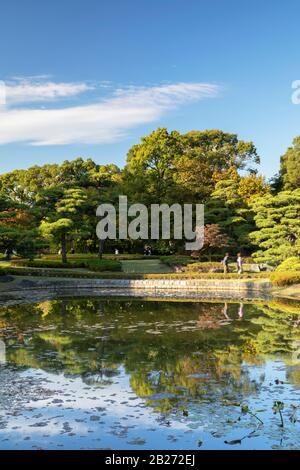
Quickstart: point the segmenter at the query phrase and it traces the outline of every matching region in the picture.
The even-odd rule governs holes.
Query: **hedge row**
[[[80,268],[84,268],[86,267],[84,262],[74,262],[62,263],[61,261],[51,260],[42,260],[44,259],[36,260],[32,260],[16,259],[18,260],[13,260],[11,261],[11,265],[17,267],[23,267],[46,268],[57,268],[57,269],[61,268],[70,269]]]
[[[275,286],[282,287],[300,283],[300,271],[298,272],[294,271],[296,272],[272,272],[270,275],[270,279],[273,285]]]
[[[106,272],[100,273],[95,272],[75,271],[63,269],[52,269],[42,268],[40,269],[27,267],[10,267],[4,268],[0,267],[0,276],[7,275],[27,276],[38,277],[49,277],[72,278],[78,278],[107,279],[111,278],[122,279],[126,276],[121,272],[111,272],[113,273]],[[131,278],[135,279],[139,278],[130,274],[130,279]],[[129,277],[127,274],[126,277]]]
[[[123,269],[120,262],[115,260],[99,259],[93,259],[77,260],[74,262],[63,263],[60,261],[45,259],[41,259],[39,260],[13,260],[11,264],[16,267],[39,268],[45,269],[49,268],[53,269],[70,269],[83,268],[98,272],[108,271],[119,272]]]
[[[120,254],[119,255],[111,254],[104,254],[102,260],[113,260],[117,261],[126,260],[138,260],[149,259],[149,257],[145,255],[141,254]],[[81,261],[85,261],[89,259],[97,259],[97,255],[91,253],[83,254],[77,253],[79,254],[67,254],[68,258],[71,262],[76,261],[74,262]],[[52,254],[50,255],[44,255],[42,259],[47,260],[60,261],[62,255]],[[159,259],[161,256],[151,255],[151,259]]]
[[[222,273],[212,273],[196,272],[190,271],[192,272],[167,273],[163,274],[145,274],[144,277],[146,279],[238,279],[266,279],[266,273],[244,273],[241,275],[237,273],[230,273],[226,274]]]
[[[161,256],[160,259],[161,262],[173,268],[173,267],[178,266],[185,266],[191,263],[195,262],[195,259],[190,257],[191,256],[177,255],[172,255],[168,256]]]
[[[300,272],[300,257],[295,257],[290,257],[285,260],[276,268],[276,272]]]
[[[58,269],[38,269],[22,267],[9,267],[5,268],[0,268],[0,275],[14,275],[27,276],[50,277],[80,278],[109,279],[162,279],[166,280],[171,279],[230,279],[263,279],[267,276],[263,273],[244,274],[240,275],[236,273],[222,274],[224,273],[175,273],[153,274],[141,274],[116,272],[108,273],[96,273]]]
[[[33,276],[44,277],[86,278],[99,279],[162,279],[166,280],[171,279],[234,279],[238,280],[257,279],[266,279],[266,273],[245,273],[241,275],[234,273],[225,274],[221,273],[205,273],[191,272],[175,273],[153,274],[142,274],[115,272],[104,272],[100,274],[96,272],[83,272],[60,269],[38,269],[22,267],[8,267],[6,268],[0,268],[0,276],[5,274],[10,275]],[[300,272],[282,273],[278,272],[274,272],[267,275],[274,286],[282,287],[300,283]]]
[[[197,257],[193,257],[184,255],[171,255],[169,256],[161,256],[160,258],[161,262],[170,266],[170,267],[181,266],[187,266],[187,269],[195,270],[203,268],[208,270],[213,269],[222,268],[221,262],[224,256],[217,255],[213,256],[211,262],[206,256],[201,256],[200,261]],[[244,264],[256,264],[251,257],[244,257],[243,260]],[[233,257],[230,258],[230,263],[234,262],[237,260]]]
[[[184,271],[192,272],[190,271],[199,272],[204,272],[208,273],[213,270],[222,270],[223,272],[223,267],[221,263],[219,262],[194,262],[184,267]]]

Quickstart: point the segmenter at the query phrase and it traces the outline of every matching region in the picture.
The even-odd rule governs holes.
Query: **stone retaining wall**
[[[200,290],[204,291],[208,290],[213,291],[217,290],[244,291],[252,292],[255,291],[267,291],[271,289],[272,285],[268,280],[238,280],[230,279],[226,280],[212,279],[170,279],[166,280],[158,279],[151,280],[151,279],[138,280],[122,279],[70,279],[50,280],[40,280],[36,281],[32,279],[21,282],[18,288],[24,289],[29,288],[54,290],[64,288],[81,289],[88,288],[92,289],[97,288],[114,288],[118,289],[122,288],[129,289],[160,290],[164,289],[169,290]]]
[[[267,300],[271,298],[271,283],[266,280],[253,281],[217,280],[207,280],[203,279],[187,280],[144,280],[112,279],[42,279],[36,280],[27,278],[18,280],[17,284],[7,285],[7,289],[0,292],[0,306],[34,303],[58,298],[91,297],[132,297],[158,299],[189,300],[201,301],[216,299],[241,301],[246,299],[257,300]]]

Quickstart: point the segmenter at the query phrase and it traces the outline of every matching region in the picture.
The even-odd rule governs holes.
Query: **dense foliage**
[[[259,157],[253,143],[240,140],[237,135],[218,130],[192,131],[185,134],[160,128],[144,138],[129,150],[125,167],[122,171],[115,165],[99,165],[92,160],[79,158],[59,164],[49,164],[42,166],[34,166],[26,170],[17,170],[0,175],[0,249],[9,260],[13,253],[32,260],[39,253],[59,253],[65,266],[67,262],[67,252],[98,253],[101,257],[104,250],[112,253],[116,247],[121,252],[142,253],[147,241],[139,240],[110,241],[98,240],[95,229],[97,224],[96,209],[100,203],[112,203],[117,206],[119,194],[127,194],[129,204],[137,202],[149,205],[153,203],[205,203],[205,242],[203,248],[192,255],[202,261],[220,261],[226,250],[233,256],[241,250],[243,256],[252,255],[256,261],[277,264],[292,256],[299,259],[300,251],[299,239],[300,193],[299,167],[300,137],[296,138],[281,160],[280,172],[270,186],[258,173]],[[184,252],[184,240],[170,240],[150,241],[153,255],[191,255]],[[174,266],[178,263],[177,259],[169,264]]]
[[[300,188],[293,191],[284,191],[274,195],[268,195],[264,197],[256,199],[253,203],[252,208],[255,214],[254,218],[258,229],[250,234],[250,239],[261,248],[255,253],[255,257],[259,262],[264,261],[268,261],[276,264],[292,256],[299,256],[300,252],[300,226],[299,222],[300,216]]]

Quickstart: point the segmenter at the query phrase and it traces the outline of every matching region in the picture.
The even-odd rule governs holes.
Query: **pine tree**
[[[268,195],[253,201],[252,208],[255,213],[255,222],[258,230],[250,234],[250,239],[261,248],[254,254],[255,258],[258,262],[271,262],[275,264],[280,262],[289,257],[300,255],[300,188],[293,191],[283,191],[274,196]]]
[[[55,210],[50,213],[46,220],[43,220],[40,226],[41,233],[48,238],[59,238],[61,247],[62,262],[67,264],[67,236],[70,235],[70,238],[74,237],[75,231],[83,231],[84,227],[82,224],[82,216],[87,203],[87,197],[85,192],[81,189],[77,188],[69,189],[64,191],[62,197],[55,203]]]

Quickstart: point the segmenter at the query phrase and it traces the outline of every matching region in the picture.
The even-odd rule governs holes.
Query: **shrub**
[[[11,264],[17,267],[26,267],[48,269],[46,268],[57,269],[70,269],[83,268],[88,269],[99,272],[104,271],[112,271],[114,272],[121,271],[121,262],[114,260],[102,260],[98,259],[74,260],[65,264],[60,261],[55,260],[43,259],[30,261],[28,260],[13,260]]]
[[[219,270],[223,271],[222,263],[218,262],[195,262],[197,263],[192,263],[187,265],[184,269],[184,271],[201,272],[205,273],[214,272],[214,270]]]
[[[105,253],[103,256],[102,260],[138,260],[149,259],[149,257],[142,254],[135,254],[121,253],[117,255],[113,254],[109,254]],[[68,253],[68,260],[72,262],[85,261],[91,259],[95,260],[99,259],[95,253],[78,253],[72,254]],[[49,254],[43,256],[42,260],[52,260],[61,261],[61,256],[57,254]],[[151,255],[151,259],[158,259],[161,257],[156,255]]]
[[[125,278],[124,274],[120,272],[110,273],[105,272],[100,274],[96,272],[74,271],[62,269],[51,269],[43,268],[39,269],[27,267],[9,267],[5,268],[0,268],[0,276],[10,275],[19,276],[31,276],[55,278],[57,277],[62,278],[88,278],[97,279],[101,278],[114,279]],[[130,278],[137,279],[140,278],[130,274]]]
[[[266,273],[245,273],[241,274],[235,273],[230,273],[226,274],[222,273],[204,273],[194,272],[189,272],[174,273],[154,274],[145,274],[143,278],[146,279],[238,279],[236,280],[243,279],[266,279]]]
[[[66,268],[70,269],[77,268],[84,268],[85,264],[81,262],[74,262],[65,264],[60,261],[52,260],[25,260],[21,259],[23,260],[13,260],[11,264],[13,265],[11,266],[22,267],[43,268]]]
[[[201,255],[196,257],[196,259],[194,258],[195,261],[206,262],[221,262],[224,257],[225,253],[212,253],[211,255],[205,254],[201,254]]]
[[[200,273],[196,272],[174,273],[150,274],[123,273],[121,272],[105,272],[101,273],[94,272],[76,271],[60,269],[38,269],[27,267],[6,267],[4,268],[0,268],[0,275],[11,275],[28,276],[49,277],[76,278],[111,279],[178,279],[234,279],[239,280],[260,279],[265,279],[266,277],[265,273],[244,274],[240,275],[236,273],[222,274],[224,273]]]
[[[97,259],[93,259],[85,262],[86,267],[93,271],[99,272],[108,271],[114,272],[118,272],[122,270],[122,267],[120,262],[115,260],[109,260],[101,259],[103,260]]]
[[[189,256],[181,255],[171,255],[169,256],[161,256],[160,259],[161,262],[171,267],[180,266],[185,266],[189,264],[189,263],[193,263],[195,260]]]
[[[290,257],[285,260],[276,268],[276,272],[285,272],[296,271],[300,271],[300,258],[298,257]]]
[[[96,256],[95,254],[91,253],[74,253],[76,254],[67,253],[68,259],[73,260],[84,260],[88,258],[95,258]],[[61,261],[61,255],[55,254],[46,254],[42,256],[42,260],[54,260]]]
[[[300,283],[300,272],[295,271],[293,272],[274,272],[270,274],[270,279],[273,285],[276,286],[280,287],[287,286],[295,284]]]

